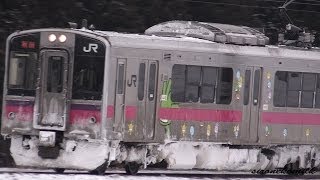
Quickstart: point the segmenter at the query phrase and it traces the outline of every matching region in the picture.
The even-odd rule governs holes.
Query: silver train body
[[[204,154],[218,149],[226,150],[229,157],[245,151],[245,157],[251,157],[246,163],[253,163],[248,169],[260,168],[265,169],[285,166],[291,163],[296,163],[301,168],[318,166],[318,149],[320,134],[320,52],[316,50],[298,49],[264,45],[250,45],[248,37],[248,45],[240,45],[236,43],[223,43],[196,37],[129,34],[81,29],[36,29],[13,33],[7,38],[6,65],[1,134],[11,138],[11,153],[17,165],[56,168],[94,170],[102,166],[134,162],[146,166],[164,161],[173,169],[222,169],[214,166],[203,164]],[[188,158],[172,154],[183,150]],[[292,152],[286,157],[280,155],[288,151]],[[220,151],[216,156],[222,155],[224,151]],[[253,162],[252,156],[258,158]],[[230,160],[225,163],[233,164]]]

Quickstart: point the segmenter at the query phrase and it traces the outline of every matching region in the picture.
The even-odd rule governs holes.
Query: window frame
[[[29,96],[34,97],[36,94],[37,79],[39,76],[39,66],[40,66],[38,58],[38,53],[36,52],[26,52],[16,51],[12,51],[11,50],[10,55],[8,62],[7,77],[6,88],[7,92],[6,93],[7,95],[18,96]],[[28,57],[30,58],[25,58],[24,69],[23,76],[22,74],[23,81],[21,85],[20,86],[22,87],[13,87],[14,85],[10,83],[10,78],[12,75],[11,66],[11,62],[13,58],[18,58],[20,54],[21,57]],[[33,72],[33,75],[28,74],[28,68],[32,69],[32,63],[34,67],[34,69],[30,71]],[[31,82],[25,82],[29,80]],[[29,62],[29,61],[33,61],[34,62]]]
[[[277,108],[294,108],[315,109],[319,109],[320,107],[320,73],[313,72],[291,71],[285,71],[277,70],[279,71],[275,71],[274,83],[273,94],[273,106]],[[276,83],[278,83],[276,78],[278,73],[283,73],[284,77],[286,77],[286,81],[285,79],[286,84],[285,88],[279,88],[280,85]],[[296,81],[299,82],[299,86],[295,85],[294,86],[290,86],[289,82],[293,82],[290,78],[292,73],[296,73],[300,74],[300,80]],[[285,92],[285,95],[281,94],[279,95],[285,96],[285,102],[283,106],[280,106],[274,103],[279,101],[279,98],[275,97],[276,96],[278,92],[275,91],[277,91],[281,92],[281,91]],[[314,81],[314,84],[312,85],[305,85],[306,80],[305,77],[306,74],[312,75],[314,76],[313,80],[308,79],[309,83]],[[312,105],[311,107],[310,103],[305,102],[304,97],[307,99],[312,100]],[[294,97],[294,99],[292,95],[291,97],[288,96],[293,93],[295,93]],[[307,90],[304,86],[308,86]],[[313,90],[310,89],[313,85]],[[312,93],[312,97],[311,98],[310,93]]]
[[[234,67],[226,67],[208,66],[177,64],[172,65],[172,74],[171,81],[172,79],[171,97],[171,101],[179,103],[195,103],[208,104],[210,103],[215,104],[230,105],[233,101]],[[213,82],[213,84],[209,85],[203,83],[204,71],[205,68],[211,68],[215,69],[216,78]],[[188,67],[195,67],[200,68],[198,82],[188,82],[188,75],[187,73]],[[183,91],[185,95],[184,97],[180,97],[178,102],[175,99],[175,92],[179,91],[175,89],[175,84],[181,78],[184,82],[184,87]],[[187,91],[188,83],[191,83],[192,87],[198,88],[197,92],[197,97],[188,101],[187,95]],[[203,93],[204,88],[213,88],[212,92],[213,94],[213,99],[203,100],[202,91]],[[184,72],[179,72],[180,78],[175,78],[177,71],[177,67],[184,67]],[[223,86],[218,87],[220,82],[220,85],[223,81],[225,86],[224,88],[228,88],[227,95],[223,94],[222,91],[224,91]],[[227,101],[223,99],[219,101],[217,100],[218,96],[218,90],[220,90],[220,98],[227,97]],[[231,76],[229,72],[228,79],[221,79],[224,78],[226,77],[221,75],[224,73],[228,73],[228,71],[232,72]],[[224,71],[226,72],[221,72]]]

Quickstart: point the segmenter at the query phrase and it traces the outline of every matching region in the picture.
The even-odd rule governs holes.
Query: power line
[[[307,5],[316,6],[320,6],[320,2],[320,1],[316,1],[319,2],[318,4],[303,2],[292,2],[292,4],[296,4]],[[279,3],[283,3],[281,4],[285,3],[285,1],[271,0],[259,0],[259,2],[270,2]],[[314,2],[313,0],[312,2]]]
[[[312,3],[300,2],[292,2],[292,4],[299,4],[304,5],[319,6],[320,4],[320,3],[316,4]],[[269,0],[260,0],[261,2],[265,1],[279,3],[285,3],[283,1]],[[318,2],[320,2],[319,0]]]
[[[229,3],[220,3],[204,1],[196,0],[180,0],[183,1],[193,3],[211,4],[216,5],[221,5],[234,6],[246,8],[252,8],[263,9],[267,9],[278,10],[278,7],[270,6],[271,7],[259,6],[245,5]],[[320,14],[320,12],[316,11],[306,10],[290,9],[287,9],[287,10],[299,12],[304,12]],[[272,0],[267,0],[270,1]]]
[[[315,13],[320,14],[320,12],[316,11],[307,10],[303,10],[291,9],[285,9],[289,11],[303,12]]]
[[[315,2],[319,2],[319,0],[305,0],[303,1]]]
[[[192,0],[182,0],[182,1],[194,3],[212,4],[217,5],[221,5],[236,6],[241,7],[254,8],[269,9],[279,9],[276,7],[268,7],[258,6],[244,5],[238,4],[226,3],[222,3],[210,2],[206,1]]]

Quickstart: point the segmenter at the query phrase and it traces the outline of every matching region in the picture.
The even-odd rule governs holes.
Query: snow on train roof
[[[194,42],[211,43],[215,43],[208,40],[191,37],[183,36],[184,35],[172,37],[160,36],[154,35],[138,34],[126,33],[122,33],[110,31],[94,31],[96,32],[100,34],[100,33],[109,37],[119,37],[135,39],[143,39],[156,40],[154,39],[163,40],[168,40],[181,41]]]
[[[240,26],[225,24],[213,23],[190,21],[170,21],[162,23],[153,26],[149,28],[145,32],[145,34],[154,35],[166,36],[170,36],[183,35],[191,37],[195,37],[215,42],[235,44],[241,45],[262,46],[266,46],[269,42],[269,38],[262,33],[252,28],[244,26]]]
[[[319,50],[310,50],[298,48],[296,49],[292,49],[285,47],[268,45],[262,46],[252,46],[245,44],[240,45],[235,43],[221,42],[212,41],[212,40],[199,37],[182,34],[169,35],[149,33],[143,34],[137,34],[123,33],[108,31],[99,31],[97,30],[93,31],[85,29],[78,29],[76,30],[84,31],[105,37],[110,42],[111,46],[141,48],[184,51],[204,52],[211,53],[223,53],[232,55],[241,55],[263,57],[271,57],[282,58],[299,59],[320,60]],[[225,33],[235,33],[237,36],[250,37],[248,36],[263,37],[265,36],[257,30],[242,26],[243,27],[214,23],[201,23],[202,25],[197,27],[201,28],[210,24],[211,32],[218,31],[222,31]],[[169,21],[170,25],[171,26],[179,25],[176,23],[182,21]],[[152,31],[156,32],[159,29],[155,29]],[[157,25],[152,27],[158,27]]]
[[[126,47],[145,48],[155,49],[172,50],[184,51],[205,52],[220,53],[256,56],[288,58],[297,59],[301,59],[320,60],[319,51],[308,50],[299,48],[300,49],[289,49],[285,47],[273,46],[274,45],[258,46],[245,46],[223,43],[218,43],[207,40],[191,37],[187,37],[182,35],[173,37],[166,37],[153,35],[137,34],[133,34],[113,32],[107,31],[93,31],[99,35],[103,36],[108,39],[112,46]]]

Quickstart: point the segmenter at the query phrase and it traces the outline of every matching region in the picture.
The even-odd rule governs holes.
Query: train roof
[[[212,40],[193,36],[189,36],[180,33],[173,35],[175,36],[154,33],[158,27],[157,25],[146,30],[146,34],[137,34],[123,33],[108,31],[90,30],[82,28],[83,29],[62,29],[56,28],[38,29],[23,31],[14,34],[27,33],[41,31],[61,31],[79,33],[85,33],[102,37],[108,40],[111,46],[116,47],[138,48],[149,49],[160,49],[168,51],[187,51],[213,53],[222,53],[230,55],[239,55],[263,57],[289,58],[294,59],[299,59],[320,60],[320,50],[316,48],[309,49],[297,48],[283,46],[263,45],[265,46],[251,45],[239,45],[232,43],[224,42],[226,43],[216,42]],[[227,33],[236,33],[240,34],[245,31],[251,33],[251,35],[255,33],[259,36],[263,35],[252,29],[248,29],[244,27],[236,28],[238,26],[210,23],[211,25],[221,29]],[[203,24],[207,27],[208,23],[201,23],[201,28]],[[226,30],[231,29],[231,32]],[[171,23],[177,23],[175,21]]]
[[[112,46],[121,47],[136,48],[157,49],[161,49],[169,51],[191,51],[195,52],[218,53],[222,53],[230,55],[241,55],[262,57],[292,58],[290,59],[301,59],[320,60],[320,53],[319,49],[313,49],[291,48],[283,46],[276,46],[270,45],[262,46],[234,45],[236,44],[219,43],[193,37],[181,36],[170,37],[153,35],[139,34],[133,34],[123,33],[104,31],[94,31],[98,34],[107,38],[111,45]]]
[[[161,23],[153,26],[149,28],[145,31],[145,34],[153,35],[168,36],[177,36],[181,35],[190,37],[194,37],[211,41],[215,42],[235,44],[241,45],[262,46],[269,44],[269,38],[259,31],[249,27],[243,26],[238,26],[226,24],[213,23],[192,21],[169,21],[167,22]]]

